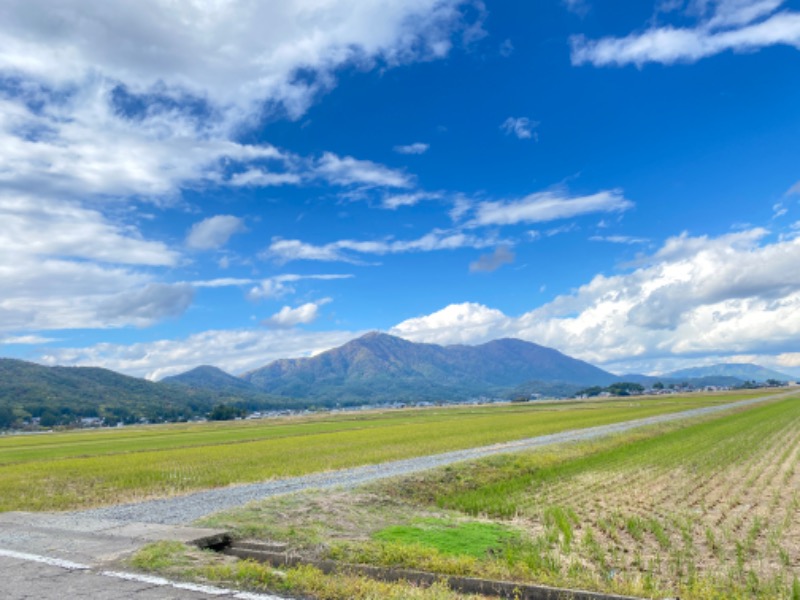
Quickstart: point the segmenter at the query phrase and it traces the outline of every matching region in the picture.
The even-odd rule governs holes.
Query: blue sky
[[[230,2],[99,1],[10,0],[0,10],[0,354],[50,364],[97,365],[155,379],[208,363],[238,374],[280,357],[312,355],[373,329],[431,343],[479,343],[498,337],[521,337],[619,372],[661,372],[693,364],[751,361],[800,375],[800,25],[799,3],[777,0],[660,0],[653,2],[570,0],[511,2],[440,0]]]

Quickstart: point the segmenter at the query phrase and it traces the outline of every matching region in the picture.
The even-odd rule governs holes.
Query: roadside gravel
[[[71,515],[100,519],[130,522],[178,525],[189,523],[211,514],[266,498],[305,490],[341,487],[349,488],[381,479],[399,476],[493,455],[516,452],[566,442],[585,441],[646,426],[715,413],[776,399],[796,393],[773,394],[722,405],[718,405],[584,429],[569,431],[487,446],[389,462],[303,476],[201,491],[182,496],[77,512]]]

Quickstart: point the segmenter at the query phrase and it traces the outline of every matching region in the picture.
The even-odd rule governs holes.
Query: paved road
[[[493,445],[426,456],[297,477],[209,490],[177,497],[91,510],[77,513],[94,518],[146,523],[177,524],[190,523],[210,514],[270,497],[311,489],[322,489],[338,487],[353,487],[381,479],[405,475],[468,460],[499,454],[510,453],[559,443],[590,440],[650,425],[669,422],[733,409],[796,394],[797,390],[759,397],[726,404],[712,406],[607,425],[546,435]]]
[[[55,562],[47,557],[16,553],[0,550],[0,596],[5,600],[67,600],[80,599],[103,600],[205,600],[213,598],[247,600],[286,600],[277,596],[248,593],[209,586],[202,586],[169,581],[165,579],[118,571],[113,571],[65,561]]]
[[[128,572],[119,566],[120,560],[150,542],[160,540],[176,540],[191,543],[203,540],[218,541],[225,532],[199,528],[117,522],[64,514],[11,512],[0,514],[0,600],[68,600],[85,598],[103,600],[133,599],[142,600],[206,600],[210,598],[249,600],[285,600],[277,596],[247,593],[215,587],[169,581],[162,578]]]

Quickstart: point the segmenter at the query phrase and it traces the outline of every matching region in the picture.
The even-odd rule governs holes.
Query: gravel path
[[[585,441],[650,425],[705,415],[776,399],[797,393],[793,391],[718,405],[584,429],[568,431],[487,446],[389,462],[303,476],[201,491],[178,497],[141,502],[79,512],[73,515],[130,522],[168,524],[186,524],[216,512],[240,506],[249,502],[309,489],[321,489],[337,487],[353,487],[381,479],[409,474],[455,463],[498,454],[510,453],[565,442]]]

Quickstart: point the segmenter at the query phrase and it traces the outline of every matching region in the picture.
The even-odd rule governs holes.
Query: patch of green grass
[[[285,569],[276,569],[269,565],[247,560],[238,560],[210,552],[203,552],[180,543],[170,542],[159,542],[149,545],[137,552],[128,562],[137,569],[165,574],[177,579],[222,585],[226,587],[264,592],[270,592],[320,600],[477,600],[478,597],[454,592],[440,581],[428,587],[417,586],[401,582],[384,582],[346,573],[325,574],[318,569],[310,566],[301,566]]]
[[[175,567],[187,566],[191,561],[188,555],[188,548],[184,543],[169,541],[160,541],[148,545],[137,552],[131,560],[131,564],[135,567],[142,570],[160,572],[164,572]]]
[[[508,544],[519,540],[519,533],[506,526],[494,523],[476,522],[456,522],[438,519],[423,519],[411,524],[387,527],[373,534],[374,539],[385,542],[416,545],[433,548],[445,555],[460,556],[469,556],[480,559],[485,558],[491,553],[500,551]]]

